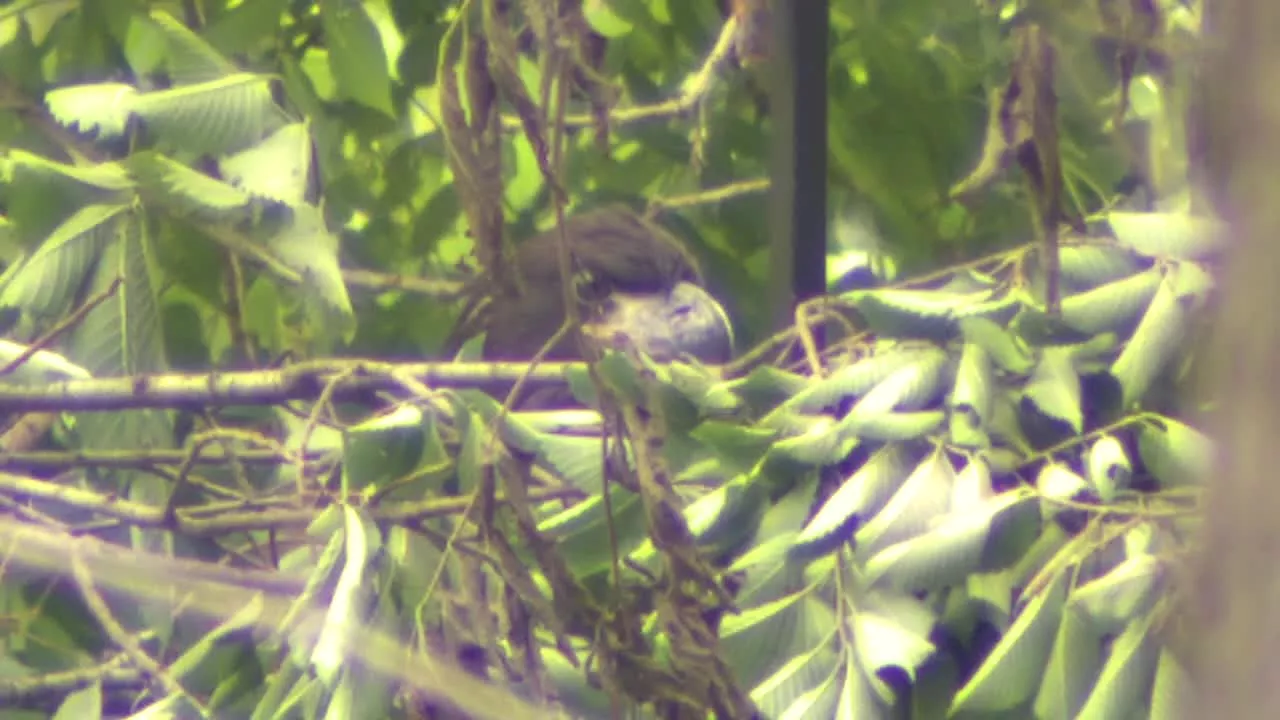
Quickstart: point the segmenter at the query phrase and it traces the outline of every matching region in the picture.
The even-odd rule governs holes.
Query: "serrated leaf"
[[[222,176],[232,185],[256,196],[263,197],[290,205],[298,205],[305,202],[311,170],[312,140],[307,123],[291,123],[280,128],[263,140],[249,148],[221,159],[219,165]]]
[[[139,94],[134,101],[134,112],[162,139],[186,151],[199,154],[220,155],[250,147],[284,125],[287,119],[272,98],[269,77],[248,73],[236,73],[197,84],[181,86]]]
[[[45,94],[45,102],[52,116],[65,126],[78,129],[86,133],[97,131],[99,139],[109,139],[123,136],[133,111],[133,102],[138,92],[130,85],[118,83],[103,83],[65,87],[52,90]]]
[[[1067,423],[1077,434],[1083,431],[1083,414],[1080,379],[1073,365],[1070,354],[1057,348],[1048,348],[1043,351],[1041,359],[1023,393],[1024,398],[1032,403],[1038,411],[1047,416]]]
[[[931,453],[915,467],[880,511],[870,518],[855,534],[856,557],[868,557],[888,546],[911,538],[923,532],[948,510],[955,473],[950,460],[943,451],[938,450]]]
[[[1079,288],[1092,288],[1131,276],[1138,272],[1139,266],[1134,256],[1125,249],[1097,243],[1063,245],[1059,251],[1059,272],[1065,284],[1070,287]]]
[[[206,41],[180,21],[163,11],[152,11],[151,18],[165,37],[167,46],[165,54],[170,75],[176,84],[200,83],[234,74],[238,69]]]
[[[957,693],[952,703],[951,714],[970,713],[1011,712],[1030,701],[1040,686],[1044,669],[1051,652],[1070,582],[1070,573],[1058,573],[1048,588],[1028,602],[1010,627],[969,680]]]
[[[72,333],[69,357],[99,377],[114,377],[162,372],[167,370],[159,308],[152,271],[154,264],[149,236],[145,234],[146,226],[136,212],[121,215],[114,225],[114,232],[103,249],[93,275],[86,284],[89,296],[101,296],[118,281],[115,293],[89,311]],[[141,409],[106,413],[80,413],[76,418],[84,446],[93,449],[163,448],[173,446],[173,414],[159,409]],[[170,501],[171,486],[168,481],[137,470],[122,470],[112,474],[129,499],[158,507]],[[171,536],[164,530],[135,528],[131,533],[134,546],[154,552],[170,552]],[[167,616],[168,610],[161,604],[146,611]],[[158,628],[171,620],[156,619]]]
[[[1201,484],[1212,468],[1214,449],[1213,441],[1194,428],[1173,419],[1161,418],[1159,423],[1143,423],[1138,434],[1139,454],[1145,467],[1166,489]]]
[[[1024,526],[1031,524],[1038,530],[1039,518],[1035,495],[1028,488],[997,495],[979,507],[960,513],[952,513],[937,526],[914,538],[888,547],[867,560],[864,567],[864,579],[868,582],[913,592],[939,589],[955,585],[971,573],[999,566],[995,559],[1009,552],[1002,552],[1001,544],[1019,540]],[[1012,545],[1021,555],[1021,545],[1018,541]]]
[[[809,379],[805,387],[793,395],[775,410],[760,421],[763,426],[773,426],[775,417],[789,413],[810,413],[834,407],[847,398],[860,396],[865,394],[906,365],[912,365],[939,352],[936,348],[901,347],[897,346],[840,368],[823,379]]]
[[[926,437],[939,429],[947,418],[946,412],[940,410],[913,412],[887,412],[865,417],[851,414],[846,420],[842,427],[843,434],[848,437],[885,442],[914,440]]]
[[[1174,283],[1168,277],[1163,282],[1127,345],[1109,370],[1122,389],[1122,406],[1127,407],[1142,397],[1158,375],[1174,356],[1187,329],[1187,310],[1177,296]]]
[[[234,225],[249,222],[267,206],[258,201],[242,190],[197,171],[157,153],[145,152],[131,155],[124,162],[151,202],[164,205],[172,214],[180,216],[191,215],[206,221]]]
[[[1107,215],[1107,221],[1120,244],[1148,257],[1193,260],[1206,258],[1221,250],[1226,241],[1226,226],[1221,220],[1185,213],[1146,213],[1113,211]]]
[[[887,501],[906,474],[907,452],[900,444],[892,444],[878,450],[827,499],[794,541],[791,552],[793,556],[804,559],[811,559],[833,552],[856,531],[858,523],[876,512]]]
[[[1154,268],[1130,277],[1100,286],[1086,292],[1069,296],[1063,299],[1061,305],[1061,320],[1073,329],[1093,335],[1105,332],[1119,332],[1128,329],[1150,304],[1163,278],[1163,274],[1160,269]]]
[[[881,289],[868,291],[856,291],[843,296],[857,309],[873,332],[884,337],[902,337],[923,338],[940,341],[950,339],[956,332],[957,313],[993,299],[993,291],[987,290],[970,293],[952,293],[928,290]]]
[[[1122,444],[1115,436],[1107,435],[1100,438],[1090,446],[1087,457],[1088,476],[1091,483],[1098,492],[1099,497],[1104,503],[1113,500],[1117,491],[1128,487],[1132,474],[1132,466]]]
[[[833,418],[824,415],[816,417],[799,417],[792,419],[800,422],[805,426],[802,432],[778,440],[769,452],[812,466],[823,466],[835,464],[847,457],[856,447],[858,443],[857,437],[848,432]]]
[[[939,351],[923,353],[911,363],[898,368],[878,383],[859,400],[848,413],[850,417],[867,419],[893,411],[907,411],[916,410],[930,403],[942,389],[941,383],[948,360],[947,354]]]
[[[18,308],[40,320],[49,321],[59,318],[70,311],[88,275],[106,247],[115,239],[120,222],[128,222],[129,205],[91,205],[81,209],[56,228],[34,254],[5,274],[0,292],[0,306]]]

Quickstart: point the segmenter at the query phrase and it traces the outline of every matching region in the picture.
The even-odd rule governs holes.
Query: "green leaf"
[[[1043,351],[1042,357],[1023,393],[1024,401],[1029,401],[1040,413],[1063,422],[1078,434],[1083,428],[1083,413],[1080,381],[1068,353],[1056,348],[1049,348]]]
[[[858,556],[867,557],[893,544],[904,541],[924,532],[941,516],[948,511],[955,474],[951,461],[944,452],[938,450],[929,454],[907,477],[881,510],[857,531],[854,539]]]
[[[927,290],[884,289],[867,291],[854,291],[845,296],[864,318],[869,328],[878,335],[885,337],[907,337],[946,341],[956,333],[958,314],[992,300],[995,294],[989,290],[966,293],[955,293]]]
[[[1138,432],[1138,449],[1144,465],[1151,474],[1166,489],[1190,486],[1200,486],[1211,471],[1214,453],[1213,442],[1198,430],[1176,420],[1162,417],[1158,422],[1143,423]]]
[[[1061,319],[1068,326],[1083,333],[1096,334],[1110,331],[1119,332],[1127,330],[1147,307],[1155,295],[1163,277],[1162,270],[1155,268],[1063,299],[1061,306]]]
[[[1151,695],[1151,711],[1149,717],[1153,720],[1177,720],[1185,716],[1185,708],[1190,706],[1191,699],[1190,695],[1191,681],[1188,673],[1170,649],[1164,649],[1160,653]]]
[[[1097,489],[1099,497],[1103,502],[1112,502],[1118,490],[1127,489],[1132,476],[1132,467],[1123,445],[1113,436],[1107,435],[1100,438],[1090,446],[1087,456],[1087,465],[1088,477],[1092,485]]]
[[[914,599],[877,590],[857,599],[860,606],[854,616],[854,635],[856,655],[861,669],[879,685],[879,674],[891,668],[903,671],[913,683],[918,679],[917,670],[937,653],[937,648],[929,638],[936,619],[932,612]],[[883,698],[891,702],[892,696]]]
[[[1103,665],[1102,638],[1095,628],[1069,604],[1063,614],[1049,662],[1035,702],[1035,716],[1042,718],[1075,718],[1087,699],[1095,679]]]
[[[408,476],[418,465],[422,458],[425,441],[424,429],[425,417],[421,410],[407,405],[402,405],[392,412],[352,426],[343,431],[343,463],[344,487],[349,492],[371,487],[379,487],[391,481]]]
[[[290,225],[270,240],[269,247],[280,260],[303,276],[304,298],[319,317],[330,321],[319,326],[336,336],[349,338],[355,327],[354,313],[338,261],[339,242],[337,237],[328,231],[323,215],[319,209],[309,204],[294,207]]]
[[[894,346],[840,368],[825,378],[809,380],[806,386],[796,392],[771,413],[760,421],[762,425],[771,426],[778,417],[794,413],[810,413],[833,408],[847,398],[863,395],[891,376],[897,370],[907,365],[914,366],[921,362],[936,363],[939,355],[945,360],[946,355],[935,348]]]
[[[921,439],[937,431],[946,419],[946,412],[941,409],[915,412],[886,412],[868,416],[850,415],[842,428],[841,437],[890,442]]]
[[[836,464],[849,455],[858,444],[858,439],[833,418],[824,415],[814,417],[800,416],[792,418],[793,426],[800,426],[800,431],[775,442],[769,453],[780,455],[811,466],[822,466]]]
[[[941,380],[950,360],[945,353],[938,351],[923,353],[911,363],[897,369],[878,383],[859,400],[849,412],[849,417],[868,420],[878,415],[897,410],[902,411],[917,410],[931,403],[942,389]]]
[[[326,611],[319,637],[310,655],[310,664],[317,675],[327,686],[333,686],[346,665],[346,660],[358,641],[358,634],[370,606],[374,599],[374,588],[369,580],[374,570],[373,562],[379,554],[381,544],[377,528],[363,514],[363,510],[344,504],[341,509],[343,520],[343,566]]]
[[[1159,374],[1173,358],[1187,329],[1187,309],[1177,296],[1174,282],[1167,278],[1161,284],[1147,311],[1124,349],[1111,367],[1110,372],[1122,389],[1122,406],[1127,407],[1141,398]]]
[[[845,668],[845,663],[836,663],[828,676],[814,687],[795,698],[780,714],[774,715],[781,720],[803,720],[816,717],[833,717],[839,702]],[[777,699],[774,694],[770,694],[768,700],[773,702]]]
[[[1148,614],[1161,598],[1162,592],[1167,586],[1167,569],[1164,563],[1154,555],[1144,554],[1125,559],[1104,575],[1077,588],[1072,595],[1072,606],[1077,608],[1089,618],[1099,632],[1111,635],[1117,633],[1124,627]]]
[[[1110,283],[1139,273],[1139,264],[1131,253],[1122,248],[1091,242],[1087,244],[1072,244],[1061,247],[1059,251],[1059,272],[1066,286],[1079,289],[1087,289]]]
[[[392,79],[388,71],[389,63],[395,60],[389,56],[378,28],[362,3],[355,0],[320,0],[320,13],[328,43],[330,69],[343,97],[395,119],[397,115],[392,102]]]
[[[1042,681],[1045,666],[1050,657],[1070,583],[1070,573],[1059,572],[1046,589],[1029,601],[984,661],[955,696],[951,709],[951,715],[977,713],[1012,712],[1032,700]]]
[[[133,102],[134,112],[162,139],[190,153],[218,155],[251,147],[286,124],[287,118],[271,97],[270,77],[247,73],[236,73],[205,82],[149,92],[136,96]]]
[[[253,195],[296,206],[304,203],[311,174],[312,142],[307,123],[291,123],[280,128],[256,145],[219,160],[219,170],[228,183]]]
[[[965,342],[979,347],[987,353],[992,361],[1007,372],[1022,375],[1029,373],[1036,364],[1025,342],[1004,327],[987,318],[977,317],[968,317],[960,320],[959,326]]]
[[[1142,255],[1155,258],[1193,260],[1203,259],[1213,255],[1223,248],[1226,240],[1226,226],[1222,221],[1208,217],[1181,213],[1143,213],[1115,211],[1108,214],[1107,219],[1113,233],[1120,244]]]
[[[206,222],[235,225],[251,222],[272,206],[255,199],[243,190],[199,172],[158,153],[145,152],[132,155],[123,161],[150,202],[163,207],[176,216],[193,216]]]
[[[980,431],[985,428],[991,412],[994,380],[990,357],[981,346],[971,343],[964,343],[954,385],[947,405],[953,419],[952,426],[954,432],[958,420],[973,431]]]
[[[1119,717],[1131,717],[1145,710],[1149,691],[1155,676],[1161,649],[1160,637],[1157,628],[1157,613],[1150,613],[1130,623],[1111,645],[1110,654],[1085,705],[1076,717],[1080,720],[1106,720]]]
[[[863,570],[866,582],[911,592],[936,590],[960,584],[971,573],[995,569],[1003,565],[1003,555],[1019,556],[1026,550],[1022,539],[1029,527],[1033,535],[1039,531],[1039,514],[1034,493],[1026,488],[1003,493],[975,506],[951,513],[937,526],[918,536],[891,546],[867,559]]]
[[[95,720],[102,717],[103,701],[102,682],[93,682],[82,688],[69,693],[59,705],[57,710],[51,720]]]
[[[800,698],[829,680],[833,673],[840,667],[839,656],[828,644],[823,644],[806,653],[793,657],[769,677],[751,691],[751,698],[765,717],[779,717]]]
[[[909,461],[907,452],[900,444],[891,444],[877,451],[827,499],[795,540],[791,552],[795,558],[810,560],[833,552],[857,531],[858,524],[876,513],[893,494],[906,475],[906,465]]]
[[[609,0],[589,0],[582,5],[583,17],[595,32],[606,38],[621,38],[630,33],[634,26],[631,22],[614,11]]]
[[[539,523],[539,530],[556,543],[559,552],[576,576],[587,577],[612,567],[615,537],[618,553],[624,557],[630,555],[645,542],[647,526],[644,506],[638,495],[619,486],[610,486],[610,505],[612,516],[608,515],[602,494],[593,496]]]
[[[169,72],[175,84],[181,85],[206,82],[237,73],[237,68],[208,43],[184,24],[166,12],[157,10],[152,12],[151,18],[164,37],[167,45],[165,54]]]
[[[45,102],[54,118],[64,125],[87,133],[97,131],[99,139],[109,139],[123,136],[133,112],[133,103],[138,93],[132,86],[118,83],[105,83],[67,87],[53,90],[45,94]]]
[[[130,207],[125,205],[91,205],[81,209],[65,221],[45,240],[34,254],[6,272],[0,285],[0,306],[18,308],[36,318],[38,323],[52,322],[69,312],[77,299],[77,295],[106,247],[114,241],[121,225],[137,222],[129,216]]]

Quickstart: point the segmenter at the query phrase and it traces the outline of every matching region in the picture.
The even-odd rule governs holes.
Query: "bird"
[[[707,289],[697,261],[680,240],[626,206],[607,206],[566,217],[563,232],[571,256],[573,296],[578,302],[580,338],[569,333],[547,351],[545,358],[552,361],[582,360],[580,339],[593,348],[630,346],[661,363],[687,356],[706,363],[725,363],[733,356],[733,327],[723,307]],[[516,287],[483,288],[471,299],[454,331],[455,345],[483,332],[482,358],[493,361],[530,361],[565,323],[565,296],[560,261],[560,229],[554,227],[520,242],[512,256]]]

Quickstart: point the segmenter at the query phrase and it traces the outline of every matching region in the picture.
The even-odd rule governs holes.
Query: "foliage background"
[[[461,10],[458,3],[249,0],[238,2],[31,1],[6,4],[0,12],[0,131],[6,150],[3,240],[10,269],[0,299],[11,315],[10,340],[60,352],[99,377],[157,371],[267,368],[283,358],[367,357],[412,360],[438,356],[458,310],[449,295],[475,271],[470,225],[442,132],[441,48]],[[1029,188],[988,136],[994,96],[1008,88],[1016,54],[1008,21],[1029,15],[1048,29],[1057,52],[1058,138],[1066,219],[1083,225],[1107,220],[1111,210],[1182,210],[1187,204],[1181,129],[1188,75],[1182,57],[1196,28],[1194,10],[1179,2],[1146,11],[1137,4],[997,4],[950,0],[832,3],[830,160],[834,239],[840,253],[869,253],[879,274],[913,277],[1021,246],[1036,237]],[[762,181],[768,173],[767,61],[689,81],[715,47],[730,9],[711,2],[601,0],[582,3],[584,19],[608,43],[599,72],[614,95],[613,123],[603,148],[588,119],[570,135],[562,179],[570,209],[617,200],[669,209],[662,218],[694,248],[737,321],[744,348],[768,337],[768,309],[760,304],[768,269]],[[201,437],[257,443],[267,436],[294,450],[317,441],[315,424],[257,409],[174,413],[146,410],[44,417],[36,445],[9,445],[11,469],[32,470],[34,451],[100,452],[188,447]],[[533,145],[504,106],[501,207],[508,233],[518,238],[554,222],[549,191]],[[183,462],[97,467],[71,485],[161,507],[175,502],[169,482],[185,473]],[[178,556],[228,551],[125,523],[97,533],[118,542]],[[246,475],[209,470],[224,499],[260,498],[313,473]],[[53,640],[55,660],[20,664],[47,673],[103,660],[99,640]],[[20,347],[8,351],[13,364],[31,366],[35,384],[66,372],[53,357],[34,358]],[[542,84],[535,47],[516,67],[529,89]],[[338,433],[326,441],[350,451],[351,436]],[[283,129],[277,146],[256,145],[271,131]],[[673,102],[684,90],[701,100],[695,107]],[[17,609],[39,615],[42,604],[24,599]],[[92,527],[96,514],[59,520]],[[266,487],[225,489],[245,479]],[[1139,64],[1129,66],[1132,47],[1144,50]],[[46,457],[42,472],[66,471]],[[1086,440],[1083,412],[1073,431]],[[579,97],[573,115],[589,112]]]

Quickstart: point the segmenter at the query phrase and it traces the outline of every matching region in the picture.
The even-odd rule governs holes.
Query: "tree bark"
[[[1206,25],[1203,100],[1206,137],[1202,187],[1230,225],[1232,243],[1226,268],[1219,281],[1223,299],[1215,335],[1211,365],[1219,407],[1213,423],[1219,453],[1207,485],[1206,517],[1193,594],[1195,622],[1191,661],[1196,690],[1187,718],[1247,718],[1280,717],[1280,326],[1275,313],[1280,304],[1280,3],[1275,0],[1207,0],[1213,27]]]

